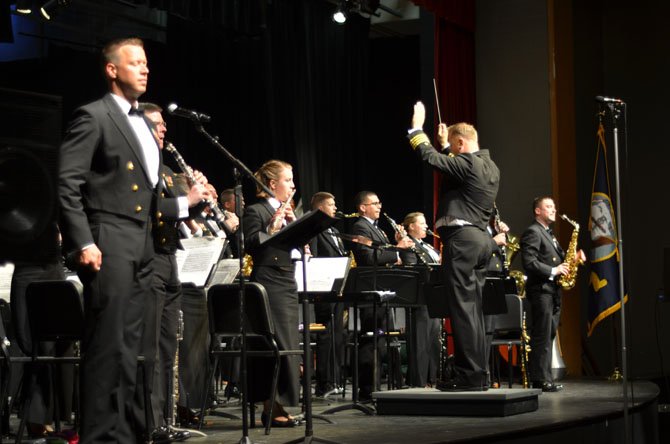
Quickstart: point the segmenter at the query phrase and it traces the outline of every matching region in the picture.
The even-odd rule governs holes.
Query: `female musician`
[[[293,174],[291,164],[278,160],[269,160],[254,175],[275,194],[275,198],[269,197],[263,190],[257,189],[257,195],[261,200],[245,209],[243,222],[246,247],[253,260],[252,281],[262,284],[268,293],[270,307],[276,332],[276,338],[280,349],[299,349],[298,313],[299,305],[293,265],[290,252],[259,245],[259,233],[274,234],[296,218],[289,202],[294,192]],[[298,405],[299,397],[299,356],[282,357],[278,387],[277,402],[272,409],[272,427],[293,427],[299,423],[284,410],[283,405]],[[264,426],[269,421],[271,380],[271,366],[260,363],[248,367],[250,376],[249,393],[251,402],[264,401],[264,408],[262,419]]]

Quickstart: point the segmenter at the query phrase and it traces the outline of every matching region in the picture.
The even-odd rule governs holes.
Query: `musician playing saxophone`
[[[557,282],[558,276],[568,274],[570,264],[564,263],[565,253],[559,244],[550,227],[555,222],[557,210],[553,199],[549,196],[542,196],[534,199],[533,204],[534,221],[524,232],[520,241],[523,267],[527,276],[526,292],[531,308],[532,323],[529,364],[530,377],[533,388],[540,388],[544,392],[555,392],[561,390],[563,386],[554,382],[551,371],[552,344],[559,323],[561,307],[561,290]],[[576,255],[576,260],[585,259],[583,251],[579,250]]]

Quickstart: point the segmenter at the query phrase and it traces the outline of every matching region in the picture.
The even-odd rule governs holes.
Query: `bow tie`
[[[144,116],[144,111],[137,108],[131,107],[128,113],[129,116],[134,116],[132,115],[140,116],[140,117]]]

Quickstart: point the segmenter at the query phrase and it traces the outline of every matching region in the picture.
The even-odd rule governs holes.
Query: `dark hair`
[[[358,211],[361,204],[365,203],[365,201],[368,197],[372,195],[376,195],[376,193],[372,191],[360,191],[355,195],[354,200],[355,210]]]
[[[219,201],[223,204],[233,199],[235,194],[234,189],[230,188],[226,189],[225,189],[220,193],[219,197]]]
[[[311,203],[311,208],[314,209],[318,208],[322,203],[328,199],[335,199],[335,197],[332,193],[326,192],[321,191],[316,193],[312,196]]]
[[[553,200],[553,198],[551,196],[547,195],[541,195],[543,196],[535,197],[533,200],[533,205],[532,209],[533,213],[536,208],[539,208],[543,200],[549,199]]]

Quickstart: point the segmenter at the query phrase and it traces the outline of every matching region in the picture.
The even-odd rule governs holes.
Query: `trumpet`
[[[281,205],[277,211],[277,212],[283,216],[272,219],[268,228],[268,234],[273,234],[280,230],[281,226],[283,225],[284,219],[284,213],[286,209],[291,203],[291,201],[297,190],[293,189],[291,193],[288,197],[286,201]]]
[[[171,142],[165,141],[165,150],[171,153],[174,157],[179,167],[186,176],[189,181],[193,184],[197,182],[193,173],[193,169],[186,163],[181,155],[174,145]],[[206,201],[207,204],[217,222],[223,223],[225,221],[226,217],[225,213],[220,208],[216,200],[212,199]]]

